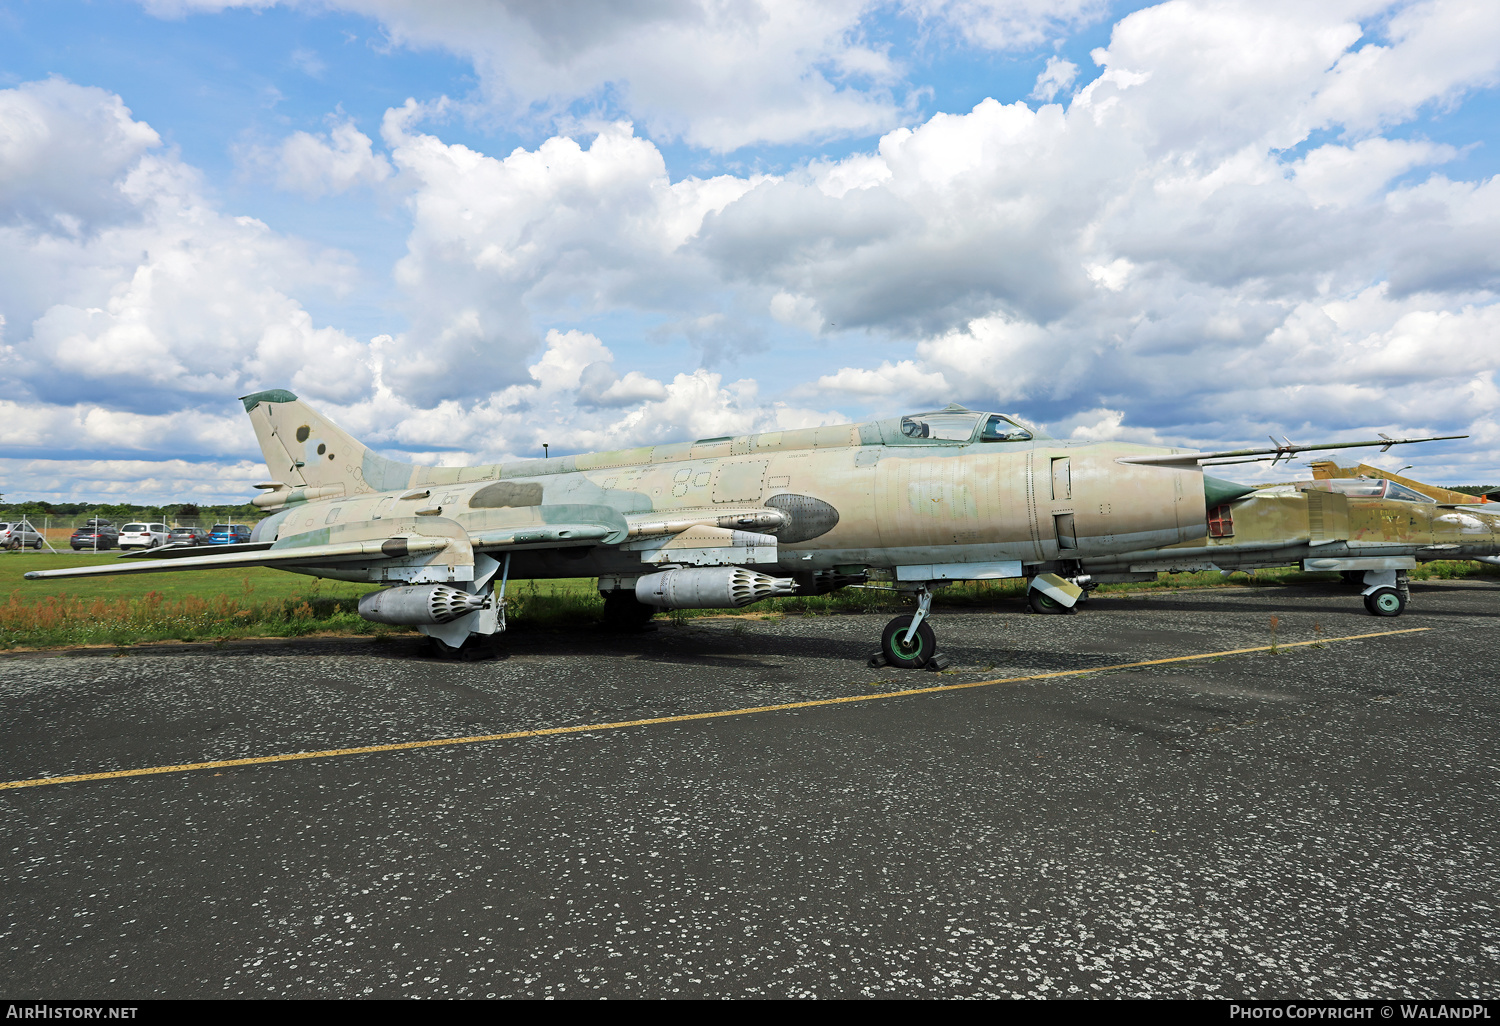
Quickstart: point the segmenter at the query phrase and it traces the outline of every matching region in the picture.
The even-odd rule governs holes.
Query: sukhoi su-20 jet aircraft
[[[1300,451],[1433,440],[1398,439],[1206,453],[1136,444],[1053,439],[1011,416],[956,407],[872,422],[711,438],[588,454],[470,467],[428,467],[396,462],[372,452],[287,390],[269,390],[242,398],[272,475],[253,502],[273,514],[257,524],[251,541],[199,556],[199,549],[159,550],[112,565],[28,573],[28,579],[262,565],[319,577],[390,585],[361,598],[360,613],[373,621],[415,626],[449,651],[504,629],[504,587],[510,578],[597,577],[607,620],[617,626],[639,625],[660,609],[738,607],[769,596],[820,592],[864,581],[871,569],[889,571],[892,586],[915,597],[915,612],[892,619],[883,634],[882,652],[893,666],[923,667],[936,652],[928,617],[933,589],[957,581],[1028,577],[1033,587],[1068,605],[1078,598],[1081,559],[1199,540],[1207,535],[1207,511],[1251,490],[1204,474],[1202,463],[1284,459]]]

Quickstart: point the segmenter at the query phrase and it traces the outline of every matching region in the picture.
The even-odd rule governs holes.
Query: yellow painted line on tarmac
[[[734,709],[622,721],[428,740],[171,765],[0,782],[0,790],[60,784],[328,758],[581,733],[713,719],[931,694],[998,685],[1070,677],[1132,668],[1145,667],[1338,642],[1369,639],[1422,632],[1433,628],[1407,629],[1246,648],[1070,670],[1055,671],[1008,678]]]

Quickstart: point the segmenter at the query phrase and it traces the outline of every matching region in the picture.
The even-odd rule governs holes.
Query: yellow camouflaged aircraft
[[[202,556],[191,547],[102,567],[33,572],[28,579],[262,565],[332,579],[390,584],[362,598],[359,612],[373,621],[416,626],[447,651],[504,629],[504,589],[509,578],[597,577],[610,624],[639,625],[660,609],[736,607],[773,595],[820,592],[863,581],[871,569],[889,571],[894,587],[915,596],[916,611],[890,621],[881,642],[886,660],[900,667],[923,667],[935,656],[935,638],[928,619],[933,588],[955,581],[1029,577],[1033,588],[1071,605],[1082,589],[1071,581],[1087,558],[1196,542],[1208,533],[1207,511],[1252,490],[1204,475],[1204,462],[1282,460],[1300,451],[1431,440],[1397,439],[1205,453],[1124,443],[1056,440],[1012,417],[954,407],[873,422],[735,436],[474,467],[424,467],[393,461],[369,450],[287,390],[269,390],[242,398],[272,475],[253,502],[273,514],[257,524],[251,541]]]
[[[1157,548],[1082,559],[1080,569],[1087,576],[1075,579],[1086,591],[1100,583],[1149,580],[1161,572],[1217,570],[1227,573],[1294,565],[1308,571],[1338,571],[1348,583],[1361,586],[1366,610],[1377,616],[1399,616],[1409,603],[1408,572],[1424,561],[1458,559],[1500,564],[1500,505],[1478,496],[1428,485],[1363,464],[1353,470],[1322,461],[1313,463],[1314,479],[1254,489],[1208,509],[1206,538]],[[1057,613],[1066,607],[1042,594],[1031,595],[1032,610]]]

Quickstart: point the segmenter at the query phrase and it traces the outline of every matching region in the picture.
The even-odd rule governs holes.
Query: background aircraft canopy
[[[1317,480],[1298,486],[1301,491],[1321,490],[1338,492],[1352,497],[1384,498],[1402,501],[1425,503],[1436,503],[1435,499],[1394,481],[1365,478],[1346,478]]]

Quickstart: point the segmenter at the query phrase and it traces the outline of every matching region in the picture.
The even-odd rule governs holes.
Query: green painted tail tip
[[[1252,493],[1255,488],[1213,477],[1205,473],[1203,477],[1203,484],[1207,508],[1211,509],[1215,507]]]
[[[297,401],[297,395],[285,389],[271,389],[250,394],[241,398],[247,413],[252,411],[260,402],[270,402],[279,403]]]

